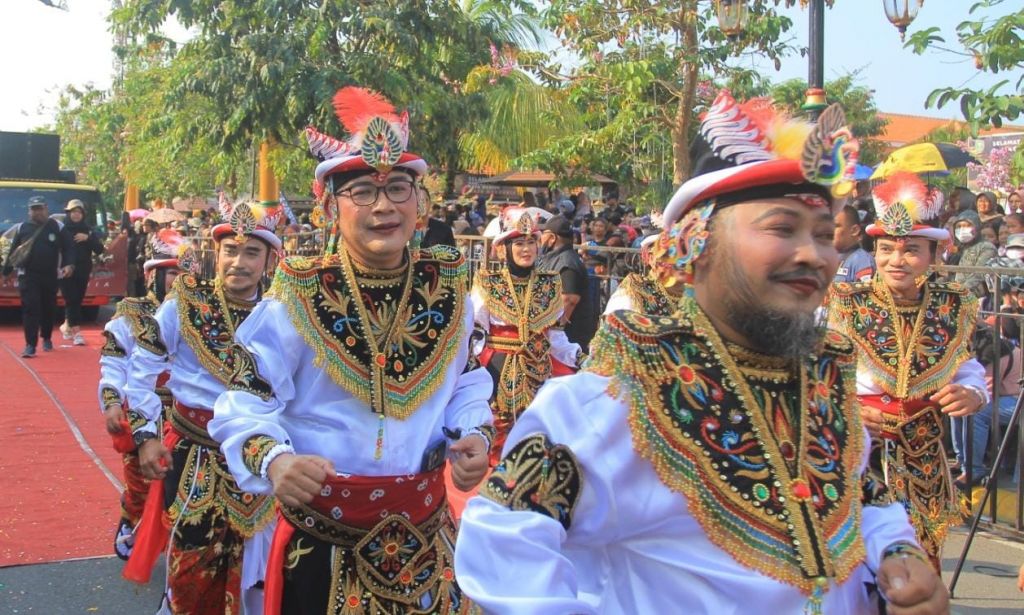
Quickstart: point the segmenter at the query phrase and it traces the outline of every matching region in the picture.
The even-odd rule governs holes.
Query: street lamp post
[[[801,4],[809,9],[808,80],[805,102],[802,108],[807,111],[813,121],[827,105],[826,93],[824,89],[824,17],[826,0],[799,0]],[[745,27],[748,13],[746,4],[750,0],[715,0],[715,10],[721,30],[732,40],[737,39]],[[900,31],[901,41],[905,38],[906,29],[915,18],[925,0],[883,0],[883,5],[887,18]],[[775,0],[775,5],[785,1],[787,6],[794,4],[796,0]],[[827,0],[828,7],[832,5],[833,0]]]
[[[804,104],[802,108],[807,111],[811,119],[815,120],[827,106],[826,95],[824,88],[824,20],[825,4],[824,0],[810,0],[809,8],[808,87]]]

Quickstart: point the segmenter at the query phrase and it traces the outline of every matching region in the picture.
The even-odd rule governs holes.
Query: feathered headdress
[[[283,215],[283,208],[279,205],[265,206],[261,204],[249,202],[230,203],[222,191],[218,199],[220,213],[223,221],[212,228],[212,235],[215,241],[233,235],[240,243],[247,236],[259,238],[276,250],[280,250],[283,246],[280,238],[276,235],[276,231],[281,222]]]
[[[866,231],[870,236],[913,237],[922,237],[937,241],[944,241],[950,239],[947,229],[933,227],[929,222],[935,220],[942,210],[943,196],[939,189],[927,187],[919,177],[909,172],[895,173],[884,183],[876,187],[872,192],[876,215],[876,221],[867,227]]]
[[[811,206],[825,205],[835,196],[848,193],[860,147],[846,126],[844,113],[837,104],[827,108],[815,124],[793,118],[776,108],[772,100],[761,98],[739,104],[727,91],[722,90],[703,118],[692,156],[695,162],[695,176],[681,186],[666,206],[664,215],[667,228],[678,222],[689,209],[702,202],[727,195],[756,191],[759,198],[784,197],[796,198]]]
[[[349,135],[348,140],[337,139],[322,133],[311,127],[306,128],[305,133],[311,153],[320,160],[315,172],[316,183],[322,186],[327,176],[336,173],[360,169],[373,170],[385,176],[394,167],[404,167],[421,176],[427,169],[425,161],[417,155],[405,152],[409,137],[408,112],[397,113],[392,104],[379,93],[363,88],[349,86],[338,90],[332,101],[338,119]]]
[[[172,229],[164,229],[150,235],[148,241],[151,251],[152,257],[143,263],[143,268],[146,272],[158,268],[180,268],[179,258],[189,247],[187,240],[177,231]]]
[[[497,225],[491,225],[484,231],[484,236],[494,236],[492,245],[496,247],[518,237],[530,235],[540,235],[540,225],[553,215],[551,213],[536,207],[509,206],[503,210],[497,220]]]

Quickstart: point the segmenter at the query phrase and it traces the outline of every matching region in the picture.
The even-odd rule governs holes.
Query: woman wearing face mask
[[[1009,214],[1019,213],[1024,211],[1024,189],[1020,189],[1009,194],[1007,201],[1007,210]]]
[[[1001,219],[1002,215],[999,210],[996,196],[991,192],[984,192],[976,197],[976,208],[982,224],[993,220]]]
[[[472,293],[476,327],[485,331],[484,340],[474,349],[495,382],[491,403],[496,434],[490,448],[493,465],[497,462],[508,432],[548,377],[573,373],[583,357],[580,345],[569,342],[563,330],[557,327],[563,311],[561,283],[558,273],[538,271],[534,268],[540,231],[531,211],[515,206],[502,213],[502,230],[494,240],[494,249],[504,256],[504,265],[496,271],[479,270]]]
[[[997,256],[996,247],[991,243],[982,239],[980,232],[981,222],[978,212],[971,210],[965,210],[956,216],[954,226],[954,232],[956,251],[948,264],[966,267],[983,267],[993,258]],[[987,291],[983,274],[977,273],[956,273],[953,280],[968,288],[972,293],[981,298],[986,297]]]

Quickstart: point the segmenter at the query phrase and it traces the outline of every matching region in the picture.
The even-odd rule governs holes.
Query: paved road
[[[163,574],[163,567],[154,572],[153,581],[147,586],[136,586],[120,578],[121,561],[111,557],[0,569],[0,615],[17,614],[61,615],[86,614],[152,615],[159,605]],[[960,579],[952,611],[953,615],[1021,615],[1024,611],[1024,595],[1016,590],[1016,571],[1024,559],[1024,545],[1006,541],[990,535],[980,534],[973,545],[968,562]],[[948,583],[966,532],[957,530],[948,540],[944,562],[945,579]]]

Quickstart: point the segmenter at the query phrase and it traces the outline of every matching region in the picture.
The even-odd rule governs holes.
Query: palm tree
[[[461,7],[466,19],[479,27],[491,43],[492,64],[475,67],[467,78],[466,93],[478,93],[483,97],[488,116],[459,137],[459,145],[464,166],[475,171],[498,173],[506,171],[513,160],[542,146],[550,139],[566,135],[576,126],[575,117],[561,93],[534,80],[515,63],[517,51],[539,46],[544,36],[534,9],[529,3],[486,0],[462,0]]]

